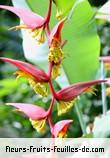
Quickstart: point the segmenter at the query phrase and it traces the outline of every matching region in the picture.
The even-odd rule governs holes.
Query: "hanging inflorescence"
[[[73,106],[76,100],[79,95],[85,92],[93,92],[91,86],[93,86],[99,83],[107,81],[105,80],[97,80],[75,84],[73,84],[64,88],[57,92],[56,92],[54,87],[52,83],[52,80],[57,78],[61,73],[60,71],[62,62],[64,58],[64,54],[62,50],[62,37],[61,32],[64,27],[64,25],[67,20],[68,19],[64,18],[60,21],[57,24],[51,31],[50,28],[50,22],[52,6],[52,0],[49,0],[49,5],[47,14],[44,18],[28,10],[14,7],[10,6],[5,6],[1,5],[0,8],[8,10],[14,13],[21,19],[22,19],[23,23],[22,25],[18,25],[10,29],[16,29],[14,30],[23,29],[29,32],[31,36],[35,39],[37,43],[41,44],[45,42],[47,39],[49,48],[48,57],[48,73],[38,67],[28,63],[12,59],[1,57],[0,60],[7,62],[17,67],[18,69],[15,73],[17,77],[18,78],[22,77],[26,78],[30,85],[36,93],[46,98],[49,94],[49,89],[51,93],[51,100],[49,109],[47,111],[41,107],[40,107],[36,105],[20,103],[7,103],[7,105],[11,105],[15,107],[20,111],[25,113],[28,116],[31,123],[34,128],[40,133],[44,133],[46,130],[46,123],[48,122],[49,124],[52,137],[65,137],[69,126],[70,124],[73,120],[67,120],[59,121],[58,123],[54,124],[51,117],[52,112],[55,101],[57,102],[58,115],[61,115],[69,111]]]

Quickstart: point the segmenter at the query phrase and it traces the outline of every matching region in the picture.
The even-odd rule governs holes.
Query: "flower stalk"
[[[79,97],[75,105],[75,109],[79,120],[80,125],[82,130],[83,136],[87,134],[86,129],[86,125],[84,121],[82,112],[80,108],[80,102]]]
[[[51,79],[49,82],[49,86],[51,93],[54,98],[57,98],[56,93],[53,86]]]
[[[102,107],[103,115],[106,115],[107,110],[107,106],[106,93],[106,87],[105,83],[101,83],[101,91],[102,95],[101,93],[102,97]],[[106,71],[104,66],[104,62],[102,60],[101,62],[101,79],[104,79],[106,75]]]
[[[52,0],[49,0],[49,7],[48,12],[46,18],[46,22],[48,25],[51,17],[52,5]]]
[[[49,116],[51,115],[54,104],[54,100],[55,100],[53,96],[50,104],[50,106],[47,113],[48,113],[48,117]]]

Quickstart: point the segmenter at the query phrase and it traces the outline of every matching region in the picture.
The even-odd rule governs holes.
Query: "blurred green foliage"
[[[45,107],[45,109],[49,109],[48,108],[50,100],[50,98],[51,97],[42,99],[42,98],[36,95],[24,79],[21,79],[18,81],[15,80],[15,76],[12,74],[17,70],[12,66],[8,64],[0,62],[0,137],[40,137],[42,136],[37,134],[37,133],[32,127],[30,123],[26,117],[22,114],[19,113],[15,111],[10,107],[5,105],[6,102],[18,102],[31,103]],[[5,10],[0,10],[0,56],[8,57],[16,59],[25,60],[23,54],[22,45],[22,41],[21,36],[19,31],[8,31],[8,27],[9,28],[18,24],[18,18],[13,14],[9,12],[3,11]],[[97,96],[94,96],[90,94],[84,95],[82,97],[81,108],[83,112],[85,121],[88,124],[93,122],[94,118],[98,115],[102,113],[100,90],[100,86],[96,86],[99,92]],[[57,114],[56,105],[55,107],[52,116],[54,121],[56,122],[59,120],[63,119],[72,118],[74,121],[70,128],[68,135],[70,137],[80,137],[82,134],[76,112],[74,108],[70,112],[66,114],[61,117],[57,117],[56,112]],[[105,24],[98,25],[98,31],[101,38],[102,48],[101,53],[106,54],[104,55],[110,54],[110,24],[106,23],[107,24],[103,23]],[[94,5],[98,6],[102,5],[105,1],[105,0],[102,1],[90,0],[91,4]],[[0,2],[0,4],[8,5],[12,5],[10,0],[5,0],[2,2]],[[48,127],[46,134],[41,137],[48,137],[50,136],[49,129]],[[59,87],[55,84],[56,88],[58,89]],[[109,103],[109,98],[108,101]]]
[[[104,4],[104,3],[108,1],[106,0],[99,0],[101,1],[97,0],[89,0],[90,3],[95,6],[100,6]]]

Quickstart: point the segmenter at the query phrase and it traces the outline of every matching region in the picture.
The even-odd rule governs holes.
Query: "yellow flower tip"
[[[61,101],[59,101],[58,104],[58,116],[59,116],[66,113],[67,112],[73,107],[75,100],[67,102]]]
[[[42,44],[46,41],[45,32],[43,28],[39,28],[41,29],[29,30],[29,34],[30,32],[32,36],[35,40],[38,40],[36,41],[40,44]]]
[[[13,74],[17,75],[17,78],[15,79],[18,79],[22,77],[25,77],[28,81],[30,85],[33,89],[35,92],[36,93],[41,95],[42,96],[47,97],[48,95],[48,90],[47,83],[41,83],[36,81],[31,75],[19,70],[17,71]]]
[[[110,95],[110,87],[106,88],[106,92],[105,90],[107,96]]]
[[[90,87],[86,89],[85,92],[90,93],[96,96],[96,93],[97,89],[93,87]]]
[[[64,133],[66,132],[61,131],[63,132],[61,132],[58,134],[58,138],[66,138],[67,136],[68,135]]]
[[[31,119],[30,120],[30,121],[34,129],[36,129],[37,132],[41,134],[44,134],[46,131],[46,119],[37,120],[35,121]]]
[[[58,63],[61,62],[61,61],[64,57],[62,50],[60,46],[60,43],[56,40],[54,39],[50,48],[50,51],[48,57],[49,62],[52,62],[56,64],[60,64]]]
[[[46,41],[45,34],[44,30],[41,30],[39,33],[38,38],[37,39],[39,44],[42,44]]]
[[[47,83],[43,83],[37,82],[31,78],[28,78],[29,83],[34,90],[34,91],[42,96],[47,97],[48,95],[48,90]]]
[[[7,30],[15,30],[16,31],[22,29],[28,29],[26,25],[19,25],[12,27]]]
[[[67,136],[67,132],[68,126],[66,126],[59,132],[57,137],[60,138],[66,138]]]
[[[28,78],[30,75],[22,71],[19,70],[15,72],[14,75],[18,76],[16,78],[17,80],[22,77]]]
[[[59,21],[63,19],[63,16],[62,11],[57,10],[56,17]]]
[[[17,112],[23,112],[23,111],[19,109],[15,109],[12,111]]]
[[[26,73],[22,71],[18,71],[20,70],[17,71],[13,74],[17,75],[17,78],[15,79],[18,79],[22,77],[25,77],[28,81],[30,85],[33,89],[35,92],[36,93],[41,95],[42,96],[47,97],[48,95],[48,90],[47,83],[41,83],[36,81],[31,75]]]
[[[59,75],[60,77],[60,65],[53,65],[52,72],[52,79],[56,79]]]
[[[110,70],[110,63],[105,63],[105,66],[106,70]]]

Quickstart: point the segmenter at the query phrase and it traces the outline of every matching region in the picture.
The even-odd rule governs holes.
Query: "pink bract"
[[[45,118],[48,113],[42,108],[38,106],[30,104],[22,103],[7,103],[7,105],[10,105],[15,107],[19,110],[25,114],[30,118],[33,120],[36,120]]]
[[[1,10],[2,9],[5,9],[10,11],[17,15],[20,19],[22,19],[24,23],[28,28],[33,29],[37,28],[43,25],[44,21],[44,18],[39,15],[34,13],[35,12],[29,11],[30,10],[20,8],[9,6],[0,5]]]
[[[72,121],[74,120],[63,120],[58,122],[54,125],[51,124],[50,126],[52,135],[56,138],[61,131],[62,131],[65,126],[69,127],[70,123],[74,122]]]

